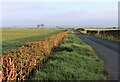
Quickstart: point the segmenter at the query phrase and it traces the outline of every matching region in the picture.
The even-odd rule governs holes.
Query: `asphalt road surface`
[[[102,39],[99,39],[89,35],[85,35],[80,33],[76,31],[75,30],[76,35],[86,43],[91,46],[98,56],[99,57],[104,61],[104,67],[105,73],[107,76],[109,81],[110,80],[118,80],[119,79],[118,76],[118,65],[119,67],[118,62],[118,54],[120,50],[119,51],[120,44],[118,48],[118,44],[113,43]]]

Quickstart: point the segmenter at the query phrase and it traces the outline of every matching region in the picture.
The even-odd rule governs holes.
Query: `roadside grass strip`
[[[53,53],[48,57],[44,58],[44,59],[41,65],[39,66],[40,70],[35,71],[31,77],[30,78],[30,79],[39,80],[106,80],[106,76],[104,75],[103,66],[103,61],[97,57],[97,56],[93,50],[90,46],[86,44],[80,39],[72,33],[73,34],[69,34],[67,38],[62,41],[61,45],[55,48]]]

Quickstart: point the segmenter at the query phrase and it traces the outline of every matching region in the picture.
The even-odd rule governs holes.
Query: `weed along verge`
[[[34,72],[30,79],[35,80],[106,80],[106,76],[104,75],[103,68],[103,64],[102,60],[98,58],[93,50],[90,46],[86,44],[73,33],[68,34],[68,37],[63,40],[60,46],[56,47],[53,53],[49,56],[43,59],[42,63],[43,64],[39,65],[40,70]]]
[[[23,45],[23,46],[16,49],[11,50],[4,53],[2,58],[3,60],[2,69],[3,67],[3,80],[7,81],[14,80],[22,80],[26,79],[26,77],[30,74],[32,70],[36,68],[38,63],[39,63],[43,60],[45,56],[50,55],[50,52],[51,54],[53,48],[59,45],[62,40],[66,37],[67,37],[67,32],[60,32],[60,33],[41,39],[38,41],[29,42]]]

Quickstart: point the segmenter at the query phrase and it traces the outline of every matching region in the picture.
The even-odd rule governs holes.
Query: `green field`
[[[11,40],[19,39],[22,38],[34,36],[39,35],[43,35],[57,31],[59,30],[57,29],[2,29],[2,41]]]
[[[60,32],[64,30],[54,29],[2,29],[2,53],[4,53],[4,51],[13,49],[21,46],[27,42],[39,40],[44,37],[46,37]]]
[[[41,65],[39,67],[40,70],[35,71],[30,77],[30,79],[41,80],[105,80],[106,78],[106,76],[104,76],[103,68],[103,64],[102,60],[101,60],[97,57],[95,53],[90,46],[84,43],[83,41],[73,34],[69,34],[68,38],[64,39],[60,46],[56,47],[54,51],[50,56],[45,58]]]

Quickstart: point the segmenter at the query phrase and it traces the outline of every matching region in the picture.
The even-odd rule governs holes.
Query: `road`
[[[106,75],[107,73],[108,80],[118,80],[118,65],[119,67],[118,62],[118,52],[119,54],[118,49],[119,49],[118,44],[113,43],[102,39],[99,39],[89,35],[85,35],[80,33],[76,31],[75,30],[76,35],[86,43],[91,46],[98,56],[99,57],[104,61],[104,68]]]

